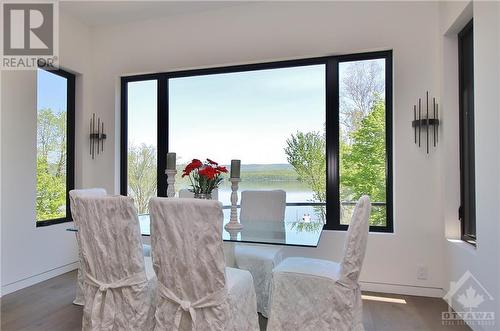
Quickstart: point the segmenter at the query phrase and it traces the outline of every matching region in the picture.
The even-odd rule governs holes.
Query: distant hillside
[[[291,171],[295,172],[294,168],[289,164],[243,164],[242,163],[241,170],[246,172],[265,171]]]
[[[246,182],[298,182],[298,176],[293,167],[289,164],[243,164],[241,167],[241,178]],[[180,173],[182,173],[182,169],[178,169],[177,182],[187,182],[187,178],[180,178]],[[224,165],[229,169],[230,169],[230,165]]]
[[[275,182],[280,181],[297,181],[298,176],[293,167],[289,164],[245,164],[241,166],[241,176],[243,180],[251,181],[253,182],[270,181]]]

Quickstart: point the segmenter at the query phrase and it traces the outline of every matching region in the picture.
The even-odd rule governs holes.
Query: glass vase
[[[199,199],[204,199],[211,200],[212,198],[212,197],[211,193],[195,193],[194,196],[194,198]]]

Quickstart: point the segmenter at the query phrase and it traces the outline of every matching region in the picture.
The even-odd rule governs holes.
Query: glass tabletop
[[[259,221],[255,220],[242,222],[243,229],[239,230],[226,230],[223,226],[229,222],[230,209],[225,206],[223,211],[224,217],[222,232],[223,241],[262,244],[268,244],[290,246],[317,247],[323,230],[324,223],[320,217],[321,213],[316,210],[317,206],[313,206],[305,203],[298,203],[296,204],[287,204],[285,212],[285,219],[283,222],[269,221]],[[149,214],[139,215],[141,235],[146,236],[150,236],[150,221]],[[77,231],[77,228],[68,228],[67,231]]]
[[[290,246],[317,247],[320,239],[324,224],[314,211],[312,206],[308,206],[297,204],[292,206],[288,205],[286,209],[284,222],[268,221],[259,221],[255,220],[242,222],[243,229],[239,230],[226,230],[223,226],[222,231],[223,241],[248,243],[267,244]],[[148,214],[139,215],[141,231],[142,236],[150,236],[150,220]],[[224,225],[229,222],[230,208],[224,208]]]

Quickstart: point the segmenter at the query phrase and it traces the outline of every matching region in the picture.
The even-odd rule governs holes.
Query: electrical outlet
[[[420,280],[427,280],[428,278],[428,268],[426,266],[420,265],[421,266],[417,266],[417,279]]]

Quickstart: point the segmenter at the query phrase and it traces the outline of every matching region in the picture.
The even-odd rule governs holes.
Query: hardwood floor
[[[1,298],[1,331],[14,331],[27,330],[60,331],[81,330],[81,324],[82,308],[72,304],[74,298],[76,281],[76,270],[48,280],[10,294],[6,295]]]
[[[1,298],[1,331],[75,331],[81,329],[81,322],[82,308],[72,304],[75,290],[76,272],[70,272],[8,295]],[[441,312],[447,310],[447,306],[443,299],[373,293],[365,293],[363,315],[366,331],[415,331],[420,330],[424,331],[451,330],[471,330],[465,326],[441,326]],[[260,316],[261,329],[265,330],[266,320]],[[380,301],[389,298],[388,302]]]
[[[448,310],[448,306],[446,302],[440,298],[435,298],[412,296],[389,294],[365,292],[363,302],[363,320],[366,331],[393,331],[427,331],[450,330],[472,330],[467,326],[443,326],[441,320],[441,313]],[[396,299],[399,302],[388,302],[378,301],[384,298]]]

